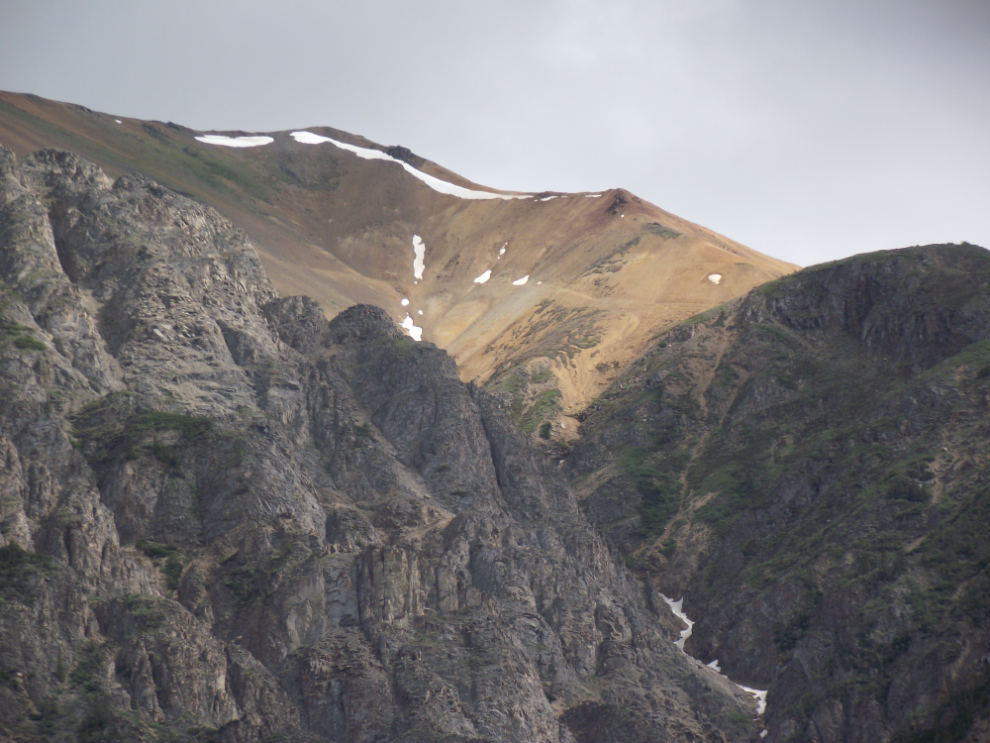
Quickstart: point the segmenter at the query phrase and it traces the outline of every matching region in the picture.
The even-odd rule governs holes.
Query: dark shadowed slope
[[[705,662],[717,659],[732,679],[769,689],[769,741],[983,741],[990,724],[990,479],[990,252],[972,245],[946,245],[874,253],[803,270],[690,320],[668,333],[587,411],[582,438],[565,465],[585,511],[664,592],[685,598],[685,612],[698,622],[686,648]]]

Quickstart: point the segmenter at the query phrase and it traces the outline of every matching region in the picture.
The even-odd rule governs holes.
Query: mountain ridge
[[[215,206],[250,236],[276,286],[285,294],[305,294],[318,300],[330,316],[354,302],[383,306],[395,320],[421,326],[425,337],[453,353],[464,379],[493,384],[515,370],[552,374],[560,400],[552,416],[558,433],[567,415],[579,410],[606,386],[617,370],[640,354],[651,334],[795,269],[669,213],[619,188],[592,194],[533,193],[531,199],[467,201],[437,192],[392,162],[365,159],[329,144],[302,144],[288,132],[272,133],[273,143],[261,147],[229,148],[196,142],[197,132],[179,125],[114,117],[72,105],[4,93],[0,95],[0,139],[22,156],[39,146],[62,146],[91,158],[113,176],[138,170],[173,189]],[[467,188],[489,190],[406,151],[392,150],[417,162],[425,173]],[[305,131],[380,153],[390,149],[334,129],[313,127]],[[425,245],[426,272],[421,282],[413,278],[414,235]],[[521,404],[531,405],[537,392],[527,387],[519,393]],[[544,333],[547,312],[553,313],[557,333]],[[487,270],[493,273],[485,283],[475,283]]]
[[[990,354],[990,252],[964,244],[926,246],[868,254],[811,267],[760,287],[665,334],[586,412],[580,439],[562,465],[584,511],[637,568],[667,594],[684,596],[685,612],[698,620],[686,649],[706,663],[717,659],[734,680],[769,689],[767,721],[770,741],[980,741],[990,723],[988,700],[990,537],[986,527]]]
[[[114,180],[74,154],[46,149],[20,159],[0,150],[0,456],[0,579],[5,621],[0,624],[0,726],[25,739],[261,740],[282,733],[304,740],[754,740],[768,741],[978,743],[990,725],[987,503],[990,257],[977,246],[928,246],[854,257],[783,276],[675,324],[652,326],[628,365],[610,364],[591,293],[568,288],[535,305],[534,320],[495,365],[487,384],[463,386],[454,360],[428,341],[416,343],[395,327],[396,313],[362,304],[328,318],[312,298],[279,296],[244,233],[212,210],[135,173]],[[610,277],[706,244],[664,234],[672,222],[619,190],[609,203],[599,196],[576,230],[594,244],[594,218],[616,239],[583,279],[605,295]],[[586,352],[601,360],[601,393],[571,419],[560,419],[561,369]],[[425,208],[407,192],[402,168],[382,160],[336,198],[365,201],[387,186],[406,195],[373,208]],[[684,655],[671,644],[681,628],[657,590],[679,598],[695,625]],[[482,203],[490,219],[516,209],[568,211],[566,199]],[[717,662],[737,681],[768,689],[766,713],[754,720],[753,700],[704,664]],[[495,238],[485,254],[466,255],[447,283],[501,263]],[[417,269],[410,224],[391,237],[406,255],[394,263],[406,278]],[[426,231],[424,285],[444,243]],[[374,240],[366,236],[333,259],[355,259]],[[536,453],[516,430],[553,441]],[[505,291],[494,272],[472,291]],[[480,225],[456,221],[455,245]],[[694,277],[707,291],[722,285],[708,274]],[[296,178],[324,178],[326,162]],[[657,240],[643,252],[644,224]],[[389,237],[384,221],[367,232]]]
[[[615,561],[560,477],[518,433],[499,399],[461,381],[452,358],[432,344],[407,338],[383,309],[357,304],[328,321],[314,299],[278,296],[244,234],[216,212],[140,176],[109,177],[72,153],[43,150],[20,160],[0,151],[0,605],[0,735],[20,741],[164,740],[227,743],[271,741],[534,741],[584,743],[614,738],[731,741],[757,738],[753,698],[672,646],[671,615],[654,590]]]

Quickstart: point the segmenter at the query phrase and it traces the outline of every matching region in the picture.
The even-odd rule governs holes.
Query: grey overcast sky
[[[0,0],[0,89],[33,93],[119,115],[173,121],[204,130],[268,131],[329,124],[385,144],[400,144],[484,185],[507,189],[578,191],[621,186],[666,209],[771,255],[805,265],[867,251],[934,242],[973,242],[990,248],[990,0],[503,0],[483,4],[458,0],[285,0],[281,2],[186,0]]]

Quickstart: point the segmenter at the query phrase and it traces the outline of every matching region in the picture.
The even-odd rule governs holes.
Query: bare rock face
[[[217,214],[136,175],[110,182],[97,168],[66,152],[42,151],[19,162],[0,149],[0,729],[0,737],[22,740],[357,741],[736,741],[756,738],[752,699],[675,648],[647,589],[614,560],[562,481],[521,440],[497,400],[460,383],[453,360],[430,344],[412,342],[377,307],[355,306],[328,323],[311,299],[277,297],[245,237]]]

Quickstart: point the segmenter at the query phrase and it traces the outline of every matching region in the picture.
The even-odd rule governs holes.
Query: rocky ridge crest
[[[118,740],[261,741],[278,735],[309,741],[587,741],[631,739],[738,741],[755,736],[753,700],[673,647],[663,621],[670,616],[654,591],[614,560],[565,485],[520,438],[498,400],[460,382],[454,362],[442,350],[406,339],[382,310],[358,305],[328,322],[312,299],[278,296],[244,235],[215,212],[137,175],[110,181],[98,168],[70,153],[45,149],[19,161],[0,148],[0,658],[0,730],[14,740]]]

